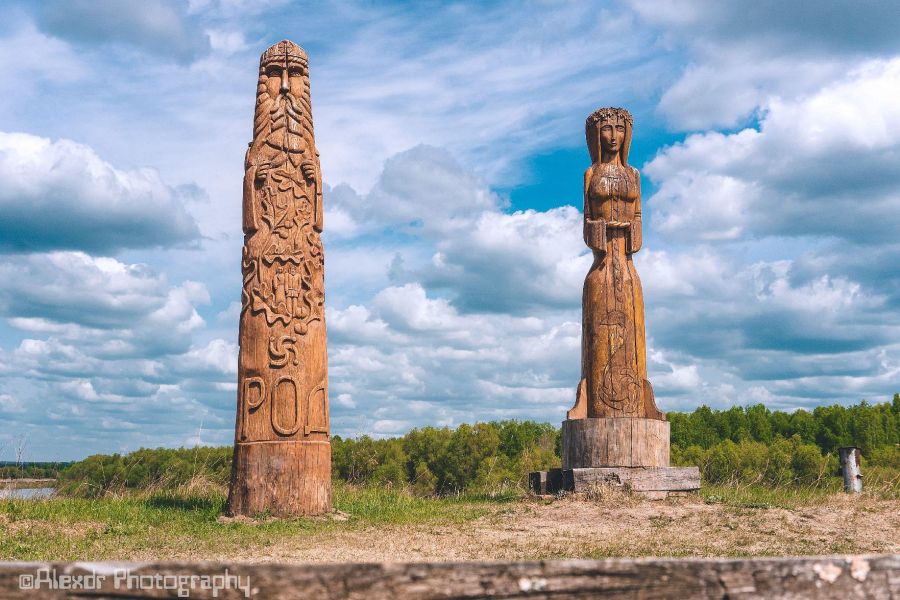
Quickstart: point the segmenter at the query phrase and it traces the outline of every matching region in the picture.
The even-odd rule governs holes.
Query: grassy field
[[[126,560],[199,559],[290,562],[331,561],[522,559],[628,556],[717,556],[784,555],[900,551],[900,503],[893,494],[869,492],[858,498],[818,488],[708,487],[695,496],[650,502],[613,489],[578,498],[542,499],[519,495],[424,498],[387,488],[335,486],[335,514],[322,517],[285,520],[266,518],[228,520],[219,517],[226,497],[221,487],[197,485],[174,491],[143,492],[99,499],[0,500],[0,560]]]
[[[226,497],[224,490],[208,486],[153,492],[139,492],[93,500],[77,498],[55,497],[44,500],[0,500],[0,560],[47,560],[159,558],[175,555],[198,558],[232,554],[238,548],[264,553],[267,547],[287,538],[313,540],[336,532],[383,526],[398,526],[427,523],[456,524],[476,519],[507,503],[514,502],[515,496],[493,498],[461,497],[430,499],[381,488],[359,488],[337,485],[334,491],[335,514],[322,517],[281,520],[261,515],[255,519],[226,519],[221,517]]]

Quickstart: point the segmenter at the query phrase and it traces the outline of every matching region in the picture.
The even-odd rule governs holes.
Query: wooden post
[[[655,419],[619,417],[620,418],[597,418],[567,419],[562,424],[562,469],[601,467],[668,467],[670,462],[670,425],[668,421]]]
[[[856,447],[841,447],[839,451],[841,469],[844,481],[844,487],[846,493],[862,493],[862,475],[860,466],[861,460],[861,456],[860,449]]]

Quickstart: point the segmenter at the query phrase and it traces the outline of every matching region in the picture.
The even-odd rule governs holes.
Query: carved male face
[[[613,118],[601,121],[598,132],[601,148],[604,153],[615,154],[621,150],[624,143],[626,131],[624,120]]]
[[[271,98],[276,98],[283,94],[288,94],[296,98],[302,98],[304,91],[303,71],[301,65],[288,63],[286,66],[283,62],[272,62],[265,66],[265,72],[267,77],[265,83],[268,92]]]

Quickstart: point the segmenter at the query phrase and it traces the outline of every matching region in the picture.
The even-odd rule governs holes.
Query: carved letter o
[[[278,434],[286,436],[294,435],[301,428],[301,415],[300,392],[296,383],[291,378],[283,376],[278,379],[271,392],[271,420],[273,428]],[[279,392],[285,387],[290,387],[290,392],[294,406],[294,423],[288,426],[279,423],[276,416],[277,408],[282,402],[284,398],[284,394]],[[287,402],[292,402],[289,397]]]

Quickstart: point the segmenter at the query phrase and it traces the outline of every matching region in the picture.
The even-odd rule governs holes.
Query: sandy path
[[[259,562],[430,561],[525,559],[624,556],[756,556],[900,552],[900,502],[838,496],[824,504],[787,510],[779,508],[740,508],[705,504],[700,498],[677,498],[653,503],[624,497],[594,501],[567,499],[548,501],[533,500],[495,507],[489,515],[461,525],[378,526],[360,530],[322,532],[312,537],[283,538],[264,548],[246,549],[213,558]]]

